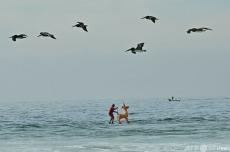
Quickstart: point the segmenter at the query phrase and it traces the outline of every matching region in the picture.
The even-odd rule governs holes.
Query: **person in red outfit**
[[[114,122],[114,117],[113,113],[116,112],[116,113],[118,112],[114,110],[118,109],[118,107],[115,107],[115,103],[114,105],[113,103],[109,110],[108,115],[109,115],[111,119],[110,118],[109,124],[113,124]]]

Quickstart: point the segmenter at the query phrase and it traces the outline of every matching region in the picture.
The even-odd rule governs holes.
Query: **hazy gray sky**
[[[229,66],[230,46],[229,42],[230,38],[230,0],[224,0],[67,0],[0,0],[0,17],[1,21],[0,30],[0,68],[1,72],[0,79],[0,101],[5,100],[49,100],[113,98],[147,97],[190,96],[229,96],[230,88],[230,73]],[[124,51],[140,42],[145,42],[144,48],[149,52],[135,55]],[[214,30],[201,33],[187,34],[186,29],[193,27],[205,27],[209,27]],[[58,40],[35,37],[43,30],[54,34]],[[88,24],[88,34],[80,29],[71,27],[78,21],[82,21]],[[14,42],[7,37],[22,33],[28,34],[28,38]],[[161,19],[155,24],[139,18],[148,15],[152,15]]]

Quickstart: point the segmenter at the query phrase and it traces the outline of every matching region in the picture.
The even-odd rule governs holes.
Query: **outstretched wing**
[[[124,52],[132,51],[134,49],[132,48],[129,49]]]
[[[136,54],[136,52],[134,50],[130,51],[134,54]]]
[[[24,34],[20,34],[19,36],[21,37],[25,37],[24,38],[28,36]]]
[[[50,33],[46,32],[40,32],[40,35],[45,36],[50,36]]]
[[[192,30],[190,29],[186,31],[188,32],[186,33],[190,34]]]
[[[12,36],[9,38],[12,38],[13,41],[17,41],[16,40],[17,35]]]
[[[136,48],[138,50],[142,50],[142,49],[144,45],[144,43],[139,43]]]
[[[157,21],[155,20],[159,20],[159,19],[155,17],[151,17],[151,21],[154,23]]]
[[[83,30],[87,32],[88,32],[87,27],[87,25],[86,25],[82,27]]]
[[[56,39],[56,37],[55,36],[51,34],[50,37],[54,39]]]
[[[212,30],[212,29],[205,27],[201,29],[208,30]]]
[[[146,19],[148,17],[146,16],[144,17],[140,18],[142,19]]]
[[[188,29],[187,32],[189,34],[192,32],[196,32],[197,30],[197,28],[190,28],[192,29]]]
[[[151,20],[154,24],[156,20],[155,18],[151,18]]]
[[[12,40],[15,41],[16,41],[16,37],[12,37]]]
[[[82,22],[77,22],[79,26],[80,24],[81,26],[85,24]]]

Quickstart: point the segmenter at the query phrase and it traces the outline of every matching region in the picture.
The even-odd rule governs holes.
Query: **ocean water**
[[[109,118],[107,114],[109,106],[114,103],[121,108],[123,100],[105,100],[71,101],[40,101],[26,102],[22,101],[16,102],[0,102],[0,152],[204,152],[208,151],[213,152],[230,152],[230,98],[203,98],[199,99],[185,98],[180,102],[168,102],[167,99],[155,98],[157,99],[145,99],[125,100],[129,107],[129,117],[130,123],[128,124],[124,121],[119,125],[115,119],[115,125],[108,124]]]

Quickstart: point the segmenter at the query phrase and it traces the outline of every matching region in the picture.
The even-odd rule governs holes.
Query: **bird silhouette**
[[[57,39],[56,38],[54,35],[47,32],[40,32],[40,35],[36,36],[39,37],[41,36],[45,37],[49,37],[53,39]]]
[[[159,19],[153,16],[146,16],[140,19],[146,19],[150,20],[154,23],[157,21],[155,20],[159,20]]]
[[[77,24],[72,27],[77,27],[81,28],[85,31],[88,32],[87,28],[87,24],[86,26],[83,22],[77,22]]]
[[[144,43],[140,43],[136,45],[138,46],[135,48],[133,47],[125,51],[126,52],[130,51],[134,54],[136,54],[138,52],[146,52],[146,50],[143,50]]]
[[[212,29],[205,27],[201,27],[203,28],[192,28],[187,30],[187,33],[190,34],[192,32],[204,32],[208,30],[212,30]]]
[[[27,38],[27,35],[23,34],[18,34],[20,35],[14,35],[8,38],[12,38],[13,41],[16,41],[18,39],[22,39]]]

